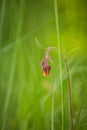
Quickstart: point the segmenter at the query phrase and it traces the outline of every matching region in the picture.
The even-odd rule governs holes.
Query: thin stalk
[[[68,86],[68,90],[69,102],[70,114],[70,121],[71,125],[70,123],[71,127],[71,130],[73,130],[73,122],[72,109],[72,100],[71,96],[70,83],[70,79],[69,72],[67,64],[67,62],[65,62],[67,74]]]
[[[51,130],[54,130],[54,93],[52,96],[52,120],[51,118],[52,123]]]
[[[54,130],[54,95],[55,91],[56,79],[53,87],[52,100],[52,120],[51,118],[52,123],[51,130]]]
[[[60,51],[61,53],[60,48],[60,41],[59,28],[59,24],[58,15],[57,4],[57,0],[54,0],[54,4],[55,16],[56,26],[57,36],[58,48],[59,52],[58,50],[59,56],[59,61],[60,71],[60,75],[61,89],[61,102],[62,116],[62,130],[64,130],[64,106],[63,95],[63,91],[62,78],[62,68],[61,59],[61,55]]]
[[[61,57],[62,57],[65,64],[67,74],[68,86],[68,92],[69,102],[70,116],[70,122],[71,130],[73,130],[73,119],[72,106],[72,100],[70,86],[71,88],[70,80],[69,69],[68,68],[67,61],[63,55],[61,53]]]

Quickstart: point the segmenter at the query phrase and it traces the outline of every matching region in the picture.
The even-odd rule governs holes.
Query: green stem
[[[70,114],[70,121],[71,125],[70,123],[71,127],[71,130],[73,130],[73,122],[72,109],[72,100],[71,96],[70,83],[70,79],[69,72],[67,64],[67,62],[65,62],[67,74],[68,86],[68,90],[69,102]]]
[[[52,123],[51,130],[54,130],[54,92],[53,90],[52,97]]]
[[[63,91],[62,78],[62,68],[61,59],[61,55],[60,51],[61,53],[60,48],[60,41],[59,28],[59,24],[58,15],[57,4],[57,0],[54,0],[54,3],[55,15],[56,26],[57,36],[58,47],[59,51],[58,49],[59,56],[59,60],[60,70],[60,75],[61,89],[61,102],[62,116],[62,130],[64,130],[64,106],[63,95]]]
[[[53,87],[52,100],[52,123],[51,130],[54,130],[54,97],[55,91],[56,81],[56,79]]]
[[[73,120],[72,107],[72,100],[70,86],[71,88],[70,80],[69,69],[68,68],[67,61],[63,55],[61,53],[61,57],[62,57],[65,64],[66,69],[67,73],[68,87],[68,92],[69,102],[70,116],[70,122],[71,130],[73,130]]]

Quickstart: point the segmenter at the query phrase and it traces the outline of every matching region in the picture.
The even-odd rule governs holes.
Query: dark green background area
[[[43,56],[45,50],[41,49],[40,46],[46,47],[51,46],[58,47],[57,38],[60,38],[60,46],[62,53],[66,56],[70,74],[71,86],[73,113],[74,130],[87,130],[87,68],[87,0],[57,0],[59,29],[59,37],[57,37],[56,25],[55,18],[54,4],[55,0],[0,0],[0,130],[51,130],[51,126],[52,124],[51,120],[52,114],[52,100],[53,88],[55,85],[54,100],[54,130],[62,130],[61,121],[61,91],[60,84],[61,84],[59,72],[59,61],[57,53],[53,50],[50,54],[54,64],[51,65],[51,71],[49,77],[43,77],[40,66],[40,61],[42,60]],[[67,85],[67,76],[64,64],[62,62],[62,78],[64,93],[64,130],[69,130],[70,119],[69,114],[68,94]],[[37,38],[38,44],[36,41]]]

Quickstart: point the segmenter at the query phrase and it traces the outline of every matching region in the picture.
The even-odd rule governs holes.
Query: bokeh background
[[[61,114],[61,94],[59,68],[59,61],[57,52],[53,51],[50,54],[53,61],[54,62],[51,66],[51,71],[49,77],[43,77],[40,66],[40,62],[43,57],[45,50],[41,49],[42,46],[45,47],[51,46],[58,47],[57,38],[57,34],[56,27],[54,5],[55,0],[0,0],[0,130],[51,130],[52,122],[51,120],[52,116],[52,99],[53,89],[55,86],[54,97],[54,113],[53,117],[54,121],[54,130],[62,130],[61,121],[62,123]],[[73,113],[74,130],[87,130],[87,0],[57,0],[58,13],[59,23],[59,29],[60,47],[62,52],[68,60],[67,61],[69,69],[70,74],[71,86]],[[62,62],[62,79],[64,94],[64,130],[69,130],[70,128],[69,106],[68,101],[67,78],[65,67]],[[37,43],[35,39],[39,39]]]

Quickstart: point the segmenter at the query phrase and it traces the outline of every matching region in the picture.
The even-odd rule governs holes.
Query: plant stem
[[[54,0],[54,4],[55,14],[56,28],[57,32],[57,39],[58,45],[59,51],[58,49],[59,57],[59,61],[60,71],[60,75],[61,89],[61,102],[62,116],[62,130],[64,130],[64,106],[63,95],[63,91],[62,78],[62,68],[61,59],[61,55],[60,51],[61,53],[60,48],[60,41],[59,28],[59,24],[58,15],[57,4],[57,0]]]
[[[70,124],[71,126],[71,130],[73,130],[73,122],[72,109],[72,100],[71,96],[70,83],[70,79],[69,72],[67,64],[67,62],[65,62],[66,66],[67,75],[68,85],[68,90],[69,102],[70,112],[70,116],[71,124]]]
[[[52,123],[51,130],[54,130],[54,97],[55,91],[56,81],[56,79],[53,87],[52,100],[52,121],[51,119]]]
[[[54,130],[54,92],[52,95],[52,123],[51,130]]]
[[[70,85],[70,78],[69,71],[67,63],[67,61],[63,55],[61,53],[61,57],[62,57],[65,64],[67,73],[68,87],[68,92],[69,102],[70,116],[70,122],[71,130],[73,130],[73,120],[72,107],[72,100],[70,87],[71,83]]]

